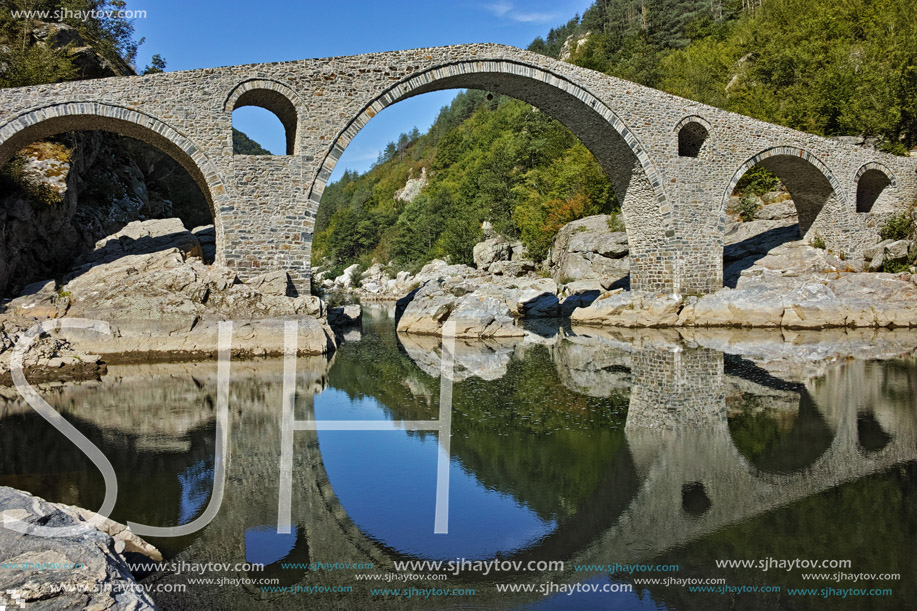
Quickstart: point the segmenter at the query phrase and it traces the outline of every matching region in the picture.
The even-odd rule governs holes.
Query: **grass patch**
[[[620,213],[613,213],[608,216],[607,224],[610,231],[615,232],[621,232],[626,230],[622,214]]]

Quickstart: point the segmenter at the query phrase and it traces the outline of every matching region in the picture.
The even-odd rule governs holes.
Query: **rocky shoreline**
[[[520,320],[567,316],[575,324],[602,327],[772,327],[788,329],[815,329],[868,327],[917,328],[917,272],[906,264],[917,245],[909,240],[885,240],[868,251],[869,259],[851,260],[800,240],[794,203],[784,194],[774,193],[762,198],[753,220],[743,220],[733,215],[726,232],[723,289],[707,295],[649,295],[630,291],[627,236],[614,217],[599,215],[568,223],[558,235],[548,260],[539,265],[527,259],[522,245],[485,231],[486,239],[474,248],[475,267],[433,260],[414,275],[402,271],[393,277],[379,263],[360,273],[356,264],[334,279],[316,276],[326,290],[343,292],[362,301],[398,301],[398,330],[418,334],[441,334],[447,321],[455,324],[456,337],[477,338],[521,336]],[[882,273],[889,262],[908,271]]]
[[[139,585],[129,568],[128,561],[161,562],[163,558],[158,550],[135,535],[127,527],[107,519],[96,528],[85,524],[92,513],[84,509],[45,501],[28,493],[0,485],[0,505],[2,518],[20,520],[28,526],[68,527],[84,524],[86,529],[68,536],[44,537],[34,533],[26,534],[0,527],[0,562],[10,568],[0,571],[0,607],[15,609],[25,605],[46,609],[130,609],[138,611],[156,608],[149,596]]]
[[[326,295],[364,302],[397,302],[397,329],[403,333],[440,336],[447,322],[461,338],[507,338],[524,336],[523,323],[548,318],[568,318],[575,325],[601,327],[769,327],[787,329],[817,329],[867,327],[917,328],[917,270],[883,273],[889,262],[906,262],[917,246],[906,240],[885,240],[870,251],[871,260],[849,260],[800,240],[793,202],[777,194],[764,198],[753,220],[730,220],[724,254],[724,288],[708,295],[648,295],[629,291],[628,238],[616,217],[600,215],[573,221],[562,228],[547,260],[539,264],[529,259],[521,243],[508,241],[485,226],[485,239],[474,248],[474,267],[434,259],[415,274],[402,271],[392,274],[380,263],[362,271],[354,264],[333,280],[320,271],[314,277]],[[33,326],[66,317],[104,321],[111,333],[74,329],[43,333],[24,357],[24,369],[30,381],[63,380],[99,375],[107,363],[210,359],[216,357],[220,322],[233,321],[232,354],[236,359],[284,354],[285,322],[298,320],[298,353],[305,355],[328,355],[336,349],[345,329],[360,322],[359,306],[329,309],[322,297],[294,294],[286,272],[268,272],[242,283],[233,270],[204,263],[213,259],[215,240],[213,226],[187,230],[177,218],[130,223],[78,259],[63,278],[32,283],[19,296],[3,301],[0,317],[0,384],[10,385],[13,348]]]
[[[177,218],[130,223],[118,232],[98,242],[94,250],[79,258],[62,281],[50,279],[28,285],[18,297],[4,301],[0,318],[0,384],[11,383],[10,364],[16,343],[38,324],[52,324],[61,317],[107,322],[108,333],[85,329],[54,330],[41,334],[23,358],[24,370],[30,379],[69,379],[99,374],[107,362],[205,359],[216,357],[220,321],[233,321],[232,353],[235,358],[284,354],[284,322],[298,320],[298,353],[304,355],[326,355],[334,351],[338,340],[329,323],[324,302],[315,295],[293,296],[286,272],[269,272],[242,283],[231,269],[205,264],[214,247],[213,227],[202,227],[188,232]]]

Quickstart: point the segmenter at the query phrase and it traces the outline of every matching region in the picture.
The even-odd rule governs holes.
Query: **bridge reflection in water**
[[[443,348],[438,337],[397,336],[385,312],[366,320],[362,340],[345,343],[330,363],[320,358],[298,360],[293,408],[296,420],[386,419],[395,423],[390,431],[298,431],[294,435],[290,532],[277,534],[284,365],[278,361],[232,362],[230,455],[224,504],[212,524],[192,536],[155,541],[168,556],[191,562],[260,562],[268,566],[264,574],[229,573],[227,577],[275,577],[284,585],[353,585],[354,592],[309,597],[309,608],[362,608],[370,586],[354,580],[354,570],[320,571],[284,568],[281,563],[373,563],[372,573],[392,572],[396,559],[446,559],[565,560],[566,570],[553,573],[460,574],[445,582],[410,582],[416,587],[474,587],[478,594],[461,602],[486,608],[513,608],[543,600],[542,595],[497,595],[493,582],[577,583],[592,575],[574,571],[574,565],[672,562],[683,566],[679,577],[718,577],[711,549],[735,558],[757,558],[795,547],[777,543],[796,539],[810,557],[829,552],[818,547],[835,528],[860,539],[861,572],[913,572],[913,559],[896,566],[865,566],[875,558],[906,559],[908,553],[877,555],[876,548],[912,550],[915,523],[899,513],[898,540],[868,542],[871,525],[856,507],[872,504],[876,488],[913,500],[917,454],[916,366],[910,361],[825,360],[823,352],[885,358],[917,349],[917,336],[909,332],[834,334],[789,339],[778,333],[623,331],[619,333],[563,328],[536,330],[513,342],[457,342],[447,372],[452,390],[449,535],[433,534],[438,432],[400,430],[397,422],[439,419]],[[168,526],[189,522],[205,508],[213,481],[216,369],[215,363],[113,366],[101,381],[43,388],[41,394],[108,454],[122,487],[113,519]],[[23,488],[50,499],[94,508],[102,498],[101,478],[80,454],[10,392],[0,395],[0,484]],[[304,602],[296,595],[264,593],[250,585],[159,596],[162,608],[189,608],[198,603],[217,608],[300,608]],[[852,515],[844,526],[825,522],[806,534],[775,526],[802,522],[779,517],[800,507],[825,507]],[[650,587],[650,599],[684,609],[681,589]],[[406,608],[440,608],[439,601],[419,599],[399,602]],[[149,579],[183,583],[189,575],[156,575]],[[612,594],[620,601],[639,602],[636,595]],[[728,597],[715,597],[706,608],[728,603]]]

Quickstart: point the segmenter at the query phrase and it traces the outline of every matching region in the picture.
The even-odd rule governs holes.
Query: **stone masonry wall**
[[[623,204],[633,261],[632,288],[653,293],[709,292],[722,286],[722,249],[726,202],[740,176],[757,162],[773,167],[790,186],[790,193],[812,218],[810,231],[824,238],[829,248],[852,256],[877,239],[882,220],[917,201],[917,176],[913,159],[895,157],[750,119],[519,49],[491,44],[475,44],[279,63],[247,65],[0,90],[0,164],[31,141],[73,129],[106,129],[143,140],[166,151],[191,171],[214,208],[218,246],[217,262],[234,266],[243,279],[270,269],[287,269],[300,294],[309,290],[311,244],[315,213],[335,163],[361,127],[384,107],[416,94],[453,87],[477,87],[520,97],[558,118],[583,140],[609,175]],[[231,142],[232,109],[238,104],[262,105],[278,114],[288,131],[289,155],[274,157],[234,157]],[[857,181],[866,168],[880,169],[891,180],[870,212],[857,212]],[[678,132],[686,127],[706,136],[696,157],[679,157]]]

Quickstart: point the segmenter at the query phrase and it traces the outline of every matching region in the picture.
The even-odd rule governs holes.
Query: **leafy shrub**
[[[619,212],[617,213],[613,213],[609,215],[607,223],[609,230],[613,232],[620,232],[626,230],[622,214]]]
[[[898,261],[884,260],[882,266],[881,271],[887,273],[897,273],[909,271],[911,264],[907,261],[896,260]]]
[[[736,184],[735,191],[744,194],[762,195],[770,191],[776,190],[781,184],[780,179],[762,166],[756,165],[747,171]]]
[[[913,221],[908,213],[904,212],[888,219],[884,224],[880,230],[880,237],[883,239],[889,239],[896,240],[907,239],[913,231]]]
[[[819,234],[815,234],[810,241],[810,246],[819,249],[826,250],[826,245],[825,241]]]
[[[760,207],[758,200],[754,197],[746,193],[741,199],[736,208],[740,218],[744,222],[749,222],[754,220],[756,214]]]

